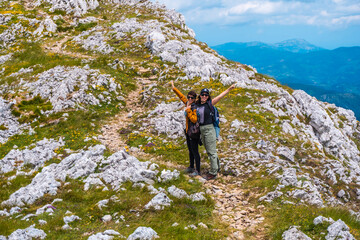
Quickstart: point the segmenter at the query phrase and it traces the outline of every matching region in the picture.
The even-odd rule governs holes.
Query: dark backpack
[[[188,128],[187,135],[192,139],[199,139],[200,137],[200,125],[198,120],[196,123],[194,123],[189,120],[188,123]],[[195,106],[193,103],[192,108],[193,111],[195,107]]]
[[[209,101],[207,102],[210,108],[212,117],[213,119],[213,123],[216,133],[216,138],[218,138],[220,134],[220,125],[219,127],[220,121],[219,112],[217,108],[216,107],[212,105],[211,101]]]

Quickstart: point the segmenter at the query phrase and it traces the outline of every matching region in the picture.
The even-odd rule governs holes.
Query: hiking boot
[[[193,168],[189,167],[183,171],[186,173],[192,173],[196,170]]]
[[[209,181],[209,180],[213,180],[217,178],[217,175],[215,175],[208,173],[210,174],[205,175],[205,177],[204,178]]]
[[[200,175],[198,171],[197,170],[193,170],[195,171],[190,174],[189,175],[189,176],[194,177],[199,176]]]

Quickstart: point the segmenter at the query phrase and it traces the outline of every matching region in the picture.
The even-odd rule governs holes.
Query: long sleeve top
[[[192,123],[196,123],[197,121],[197,116],[196,109],[186,109],[186,132],[187,134],[189,123],[190,120]],[[186,106],[187,101],[188,101],[186,97],[176,88],[174,86],[173,90],[175,93]]]

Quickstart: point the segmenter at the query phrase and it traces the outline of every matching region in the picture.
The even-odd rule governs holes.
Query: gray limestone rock
[[[61,138],[57,141],[53,139],[46,139],[46,138],[36,143],[34,148],[28,149],[30,148],[25,148],[24,150],[12,149],[4,158],[0,160],[0,173],[6,173],[11,171],[15,169],[20,170],[22,169],[24,165],[30,165],[32,169],[36,170],[43,166],[45,162],[53,158],[57,155],[54,150],[64,145],[64,140]]]
[[[21,68],[18,72],[10,74],[9,77],[14,77],[19,76],[19,75],[33,72],[33,68],[29,67],[30,68]]]
[[[14,207],[10,209],[9,214],[12,215],[20,213],[22,210],[20,207]]]
[[[285,186],[296,186],[297,182],[296,168],[285,168],[281,177],[280,182],[282,184]]]
[[[348,136],[349,133],[345,133],[341,130],[336,127],[334,122],[328,114],[326,110],[319,101],[307,94],[301,90],[295,90],[293,95],[299,105],[305,116],[307,116],[310,120],[309,124],[313,127],[315,133],[319,140],[324,146],[327,151],[333,155],[342,159],[352,159],[357,162],[360,162],[360,153],[353,141],[350,140]],[[352,118],[350,113],[344,111],[344,115],[345,113],[351,120]],[[350,133],[356,131],[354,130],[347,130],[351,132]]]
[[[322,207],[324,206],[324,202],[320,193],[316,187],[309,181],[304,181],[299,187],[301,187],[301,189],[296,189],[291,192],[290,191],[290,195],[294,197],[302,200],[302,201],[307,203],[313,205],[317,206]]]
[[[90,240],[110,240],[114,238],[115,237],[104,233],[97,233],[92,235],[87,239]]]
[[[170,170],[166,170],[164,169],[161,173],[161,175],[159,179],[160,182],[167,182],[178,179],[180,175],[180,172],[177,170],[176,169],[172,171]]]
[[[104,158],[103,153],[106,148],[102,145],[97,145],[86,151],[82,151],[78,153],[74,153],[67,157],[58,164],[52,164],[43,168],[43,170],[35,176],[30,184],[21,188],[14,193],[10,195],[9,199],[3,202],[2,205],[17,206],[22,206],[33,203],[47,193],[51,195],[56,195],[58,189],[68,176],[69,178],[75,179],[86,176],[95,171],[97,164]]]
[[[339,198],[343,198],[345,196],[346,192],[342,189],[337,193],[337,195]]]
[[[279,197],[283,195],[283,193],[278,191],[275,191],[267,193],[265,196],[259,198],[259,201],[272,202],[274,199]]]
[[[327,230],[328,230],[328,233],[325,238],[327,240],[343,239],[344,240],[355,240],[355,239],[351,233],[348,231],[350,230],[348,226],[341,220],[339,218],[339,220],[329,226]]]
[[[206,201],[205,194],[204,192],[198,192],[200,193],[195,193],[190,195],[189,198],[190,200],[195,201]]]
[[[108,202],[109,204],[109,199],[104,199],[106,200],[102,200],[100,201],[96,204],[101,211],[103,207],[107,207]]]
[[[91,93],[91,89],[101,89],[105,88],[107,91],[117,93],[118,86],[110,75],[102,74],[97,70],[92,70],[85,66],[84,68],[74,67],[69,67],[57,66],[36,76],[37,81],[33,82],[29,82],[23,85],[30,91],[32,96],[40,95],[44,99],[49,99],[55,112],[70,108],[81,108],[81,104],[98,105],[102,101]]]
[[[108,54],[113,52],[115,50],[106,42],[108,39],[104,34],[105,32],[99,27],[95,27],[95,28],[88,31],[83,32],[79,35],[74,38],[73,41],[77,42],[77,43],[82,45],[84,49],[99,52],[103,54]]]
[[[189,197],[188,196],[188,195],[185,190],[177,188],[177,187],[173,185],[167,189],[168,193],[173,196],[180,199],[185,198]]]
[[[152,228],[148,227],[139,227],[126,239],[129,240],[152,240],[159,237],[155,231]]]
[[[40,219],[38,222],[40,226],[46,225],[47,223],[47,221],[43,220]]]
[[[0,14],[0,24],[3,25],[7,23],[7,22],[11,20],[12,16],[11,14]],[[0,64],[2,64],[1,61],[1,56],[0,59]]]
[[[112,220],[112,216],[110,215],[106,215],[102,217],[102,221],[106,223],[106,222],[110,222]]]
[[[183,103],[178,102],[168,104],[162,103],[157,106],[148,116],[150,122],[154,127],[154,128],[159,134],[163,133],[167,135],[168,137],[173,138],[177,138],[183,136],[185,127],[185,118],[184,111],[179,109],[183,107]]]
[[[66,225],[67,224],[68,224],[72,222],[77,220],[81,220],[81,218],[75,215],[70,215],[72,216],[65,216],[63,219]]]
[[[4,144],[3,143],[7,142],[8,138],[16,134],[20,133],[24,126],[19,123],[16,117],[12,114],[11,110],[12,104],[13,106],[15,102],[10,102],[6,100],[4,100],[0,95],[0,126],[4,127],[0,130],[0,143]]]
[[[106,230],[105,229],[104,234],[111,235],[120,236],[120,233],[114,230],[109,229],[111,230]]]
[[[310,240],[312,239],[305,234],[296,228],[298,228],[298,226],[291,226],[289,230],[285,231],[282,235],[282,240]]]
[[[6,62],[11,59],[12,55],[13,54],[8,54],[6,55],[1,55],[0,58],[0,65],[4,64]],[[0,20],[1,18],[1,13],[0,15]]]
[[[7,212],[7,209],[3,209],[5,210],[0,210],[0,216],[6,216],[7,217],[11,215]]]
[[[322,224],[324,222],[328,222],[332,224],[333,222],[334,224],[334,220],[330,217],[328,218],[322,217],[324,216],[320,216],[316,217],[313,221],[314,225]]]
[[[8,240],[17,240],[22,239],[22,240],[41,239],[45,239],[46,237],[46,233],[42,230],[41,230],[34,228],[34,225],[31,226],[25,229],[19,229],[15,231],[10,235],[8,236]]]
[[[294,156],[295,156],[295,152],[296,152],[294,148],[291,149],[291,151],[288,147],[284,146],[280,146],[282,147],[278,147],[276,150],[278,154],[279,155],[292,162],[294,162],[295,161]]]
[[[55,10],[59,10],[66,11],[68,15],[69,14],[73,14],[76,16],[80,16],[85,14],[90,10],[96,9],[99,5],[99,2],[96,0],[37,0],[37,1],[34,6],[39,6],[41,3],[46,2],[50,4],[51,4],[51,6],[50,11],[54,12]]]
[[[231,128],[233,128],[236,133],[239,129],[240,129],[245,125],[244,122],[240,121],[237,119],[235,119],[235,120],[231,122]]]
[[[44,31],[55,33],[57,29],[57,26],[49,16],[45,19],[45,20],[40,23],[38,28],[35,30],[33,34],[36,35],[40,36],[42,35]]]
[[[161,210],[165,207],[163,206],[170,206],[172,201],[166,194],[161,192],[162,193],[157,194],[150,202],[145,205],[145,209],[154,208],[156,210]]]
[[[8,28],[0,34],[0,47],[7,48],[14,45],[17,41],[15,40],[20,39],[25,36],[26,30],[26,29],[22,24],[21,22],[17,22],[19,23],[15,23],[11,24],[10,28]]]
[[[142,162],[135,158],[136,157],[131,156],[124,151],[120,151],[115,153],[103,161],[102,162],[105,166],[102,168],[100,173],[94,173],[89,175],[89,177],[84,181],[87,182],[89,178],[95,179],[96,178],[100,180],[101,178],[106,184],[110,184],[113,190],[119,190],[121,186],[124,182],[129,181],[135,183],[140,182],[144,182],[149,184],[153,184],[156,177],[156,173],[148,169],[151,163],[149,162]]]

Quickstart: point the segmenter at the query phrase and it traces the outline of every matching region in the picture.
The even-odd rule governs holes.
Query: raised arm
[[[233,89],[235,88],[235,84],[232,85],[227,89],[219,95],[216,97],[212,99],[212,105],[215,105],[216,104],[226,95]]]
[[[186,104],[187,100],[187,99],[174,85],[173,81],[170,82],[170,83],[172,87],[172,89],[184,104]]]

